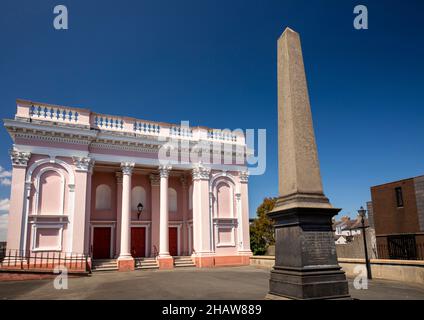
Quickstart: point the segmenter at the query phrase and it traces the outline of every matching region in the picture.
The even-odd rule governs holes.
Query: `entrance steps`
[[[136,258],[135,261],[135,269],[144,270],[152,270],[159,269],[159,265],[156,259],[152,257],[148,257],[150,258]]]
[[[174,266],[175,268],[184,267],[196,267],[191,257],[189,256],[182,256],[178,257],[174,257]]]
[[[92,261],[92,270],[93,272],[98,271],[114,271],[118,270],[117,262],[116,259],[97,259]]]

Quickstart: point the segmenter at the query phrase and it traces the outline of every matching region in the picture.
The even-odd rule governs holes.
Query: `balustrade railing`
[[[54,107],[50,107],[38,105],[32,105],[30,108],[30,117],[33,119],[47,120],[63,122],[69,122],[78,123],[78,119],[79,115],[78,111],[73,110],[71,109]]]
[[[161,126],[157,124],[147,122],[135,121],[133,127],[134,132],[136,133],[152,135],[159,135],[161,130]]]
[[[26,101],[18,101],[18,106],[16,116],[17,119],[24,119],[42,121],[49,121],[57,123],[69,124],[82,126],[88,128],[92,128],[104,131],[109,131],[144,135],[168,137],[172,138],[194,140],[205,140],[213,142],[217,142],[233,144],[244,144],[245,141],[243,133],[237,134],[229,130],[210,129],[199,127],[194,128],[182,125],[181,126],[142,120],[126,117],[122,117],[93,113],[87,109],[72,108],[56,106],[44,104],[38,104]]]

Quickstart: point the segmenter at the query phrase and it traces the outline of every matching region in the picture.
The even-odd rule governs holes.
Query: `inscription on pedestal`
[[[302,234],[302,246],[305,260],[304,261],[305,266],[312,265],[324,265],[335,264],[337,263],[333,257],[334,257],[336,253],[336,249],[334,243],[332,232],[318,232],[306,232]]]

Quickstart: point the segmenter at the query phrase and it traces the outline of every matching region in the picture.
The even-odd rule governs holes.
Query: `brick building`
[[[412,178],[406,179],[371,187],[371,191],[372,203],[368,203],[368,208],[372,213],[372,224],[374,225],[376,234],[379,258],[405,259],[410,260],[423,259],[424,251],[424,175]]]

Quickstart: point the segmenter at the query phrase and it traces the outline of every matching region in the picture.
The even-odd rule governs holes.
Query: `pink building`
[[[4,120],[4,124],[13,140],[11,155],[13,166],[7,246],[8,250],[19,250],[24,253],[86,255],[91,256],[94,262],[107,260],[121,270],[132,270],[141,265],[156,265],[161,268],[171,268],[183,257],[199,267],[248,264],[250,254],[248,192],[248,175],[245,163],[246,149],[245,138],[242,131],[234,132],[208,129],[203,127],[179,126],[124,117],[97,114],[88,110],[18,100],[16,118]]]

